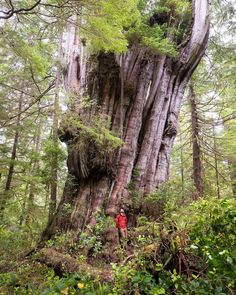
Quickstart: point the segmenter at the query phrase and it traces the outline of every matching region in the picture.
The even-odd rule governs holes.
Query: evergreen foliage
[[[73,263],[80,266],[79,270],[63,273],[63,262],[48,266],[40,262],[40,253],[32,251],[39,243],[40,236],[47,223],[50,209],[50,190],[52,186],[52,167],[56,160],[56,171],[57,201],[61,198],[66,178],[66,149],[53,130],[53,120],[58,114],[60,123],[59,134],[62,141],[66,141],[69,148],[75,148],[83,158],[83,151],[102,162],[111,161],[115,166],[114,156],[124,144],[118,132],[111,131],[111,116],[100,115],[99,108],[91,103],[91,97],[83,97],[84,105],[75,112],[70,110],[75,94],[69,100],[61,86],[61,72],[66,71],[65,59],[58,51],[69,23],[76,22],[79,35],[92,53],[105,52],[120,56],[134,45],[148,52],[178,59],[178,55],[184,43],[188,41],[192,19],[191,1],[185,0],[79,0],[13,1],[3,1],[0,16],[0,105],[0,207],[4,209],[0,214],[0,294],[111,294],[116,295],[137,294],[204,294],[227,295],[236,293],[236,205],[235,201],[236,193],[235,97],[236,91],[235,68],[235,4],[231,1],[212,1],[212,25],[209,49],[192,80],[196,95],[196,106],[199,120],[198,141],[201,149],[202,173],[204,191],[203,198],[193,202],[195,190],[193,179],[191,121],[190,107],[186,95],[181,112],[179,131],[171,158],[170,180],[155,192],[143,198],[132,181],[127,188],[131,198],[124,203],[130,222],[127,250],[114,239],[116,232],[114,220],[100,211],[93,215],[96,225],[84,227],[76,237],[71,233],[58,233],[45,243],[45,248],[54,250],[65,259],[72,259]],[[62,221],[74,211],[74,207],[65,201],[62,211]],[[54,103],[57,94],[59,98],[59,109],[55,110]],[[139,176],[139,171],[133,170],[133,179]],[[81,110],[90,109],[86,117]],[[95,164],[93,174],[100,172]],[[97,180],[91,173],[91,183]],[[110,198],[110,192],[106,192],[104,198]],[[9,188],[6,186],[12,171]],[[83,178],[78,187],[84,186]],[[85,195],[87,205],[90,198]]]

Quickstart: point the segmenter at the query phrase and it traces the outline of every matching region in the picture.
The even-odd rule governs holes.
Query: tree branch
[[[14,14],[19,14],[31,11],[40,4],[41,0],[39,0],[32,6],[28,8],[23,8],[15,9],[11,1],[12,0],[9,0],[9,3],[11,7],[11,9],[6,12],[2,11],[3,14],[5,14],[4,16],[0,16],[0,19],[7,19],[11,18]]]
[[[13,119],[20,115],[20,114],[24,113],[28,110],[35,104],[47,93],[53,88],[55,84],[54,85],[54,81],[50,86],[49,84],[49,87],[38,96],[35,100],[19,113],[9,118],[9,120],[4,123],[1,127],[1,128],[6,126],[7,122],[8,122]]]

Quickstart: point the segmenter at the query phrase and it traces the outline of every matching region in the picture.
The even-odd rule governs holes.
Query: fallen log
[[[104,282],[112,282],[112,272],[109,268],[109,266],[105,268],[98,268],[91,265],[83,261],[83,262],[79,261],[68,254],[61,253],[51,248],[42,248],[37,252],[36,256],[36,260],[41,263],[43,263],[49,267],[53,268],[56,274],[60,276],[66,273],[76,273],[87,274],[95,279],[99,279]]]

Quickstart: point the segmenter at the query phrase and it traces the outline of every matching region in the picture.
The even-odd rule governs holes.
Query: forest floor
[[[89,234],[81,236],[80,240],[73,242],[70,234],[59,234],[45,244],[43,248],[30,252],[37,244],[28,239],[29,233],[23,228],[13,228],[5,225],[0,227],[0,295],[20,294],[49,295],[59,294],[112,295],[144,294],[151,295],[169,294],[218,295],[236,295],[236,201],[224,199],[220,200],[213,199],[196,202],[188,207],[176,209],[170,214],[165,213],[165,217],[160,221],[154,221],[145,216],[139,216],[137,228],[129,228],[128,234],[129,236],[127,248],[122,248],[119,243],[104,240],[104,233],[111,229],[106,228],[107,221],[105,216],[102,220],[103,227],[98,223],[97,229]]]

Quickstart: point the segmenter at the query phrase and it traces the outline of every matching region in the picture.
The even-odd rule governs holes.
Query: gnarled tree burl
[[[133,187],[145,195],[155,191],[168,177],[168,173],[170,153],[177,131],[177,125],[181,102],[186,85],[203,55],[207,45],[209,27],[208,0],[192,0],[192,19],[189,23],[185,37],[178,41],[178,57],[171,57],[164,55],[160,55],[149,49],[134,43],[130,47],[128,52],[122,55],[103,53],[84,59],[81,53],[85,46],[78,38],[74,38],[70,50],[68,67],[65,79],[67,90],[76,94],[78,98],[85,95],[96,101],[96,105],[79,110],[78,115],[83,119],[94,118],[94,115],[107,115],[111,117],[110,129],[122,137],[123,143],[121,147],[112,152],[108,150],[101,152],[93,140],[77,144],[80,138],[79,133],[79,127],[76,138],[65,128],[61,137],[68,145],[68,176],[63,195],[54,218],[43,233],[43,238],[49,238],[56,230],[81,229],[87,224],[93,225],[95,221],[94,214],[104,207],[106,213],[112,215],[121,201],[126,201],[129,197],[128,187],[131,181]],[[158,16],[153,16],[150,26],[159,21]],[[69,206],[71,210],[66,210]]]

